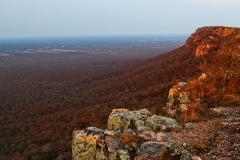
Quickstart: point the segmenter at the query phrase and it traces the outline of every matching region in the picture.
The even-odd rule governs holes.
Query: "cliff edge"
[[[223,50],[227,47],[229,47],[229,44],[233,45],[233,47],[239,47],[234,45],[233,43],[239,44],[240,40],[240,28],[226,27],[221,26],[219,27],[203,27],[196,30],[187,40],[185,44],[186,47],[192,49],[195,56],[201,56],[209,53],[218,51],[219,50]]]

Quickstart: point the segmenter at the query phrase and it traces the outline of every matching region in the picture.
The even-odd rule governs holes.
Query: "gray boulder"
[[[169,117],[159,116],[153,115],[153,116],[148,118],[146,121],[146,125],[154,131],[161,131],[174,130],[178,130],[182,128],[180,124],[174,119]]]
[[[145,130],[150,129],[154,131],[162,131],[180,129],[181,127],[179,123],[174,119],[167,117],[160,116],[154,115],[150,117],[150,113],[147,109],[143,109],[136,111],[129,111],[126,109],[120,109],[116,110],[115,108],[109,116],[108,121],[108,130],[119,131],[123,131],[127,129],[141,129],[145,128]]]
[[[141,145],[141,146],[137,151],[137,159],[140,160],[154,159],[163,160],[163,157],[167,150],[167,145],[163,143],[159,142],[151,141],[150,142],[146,142]]]

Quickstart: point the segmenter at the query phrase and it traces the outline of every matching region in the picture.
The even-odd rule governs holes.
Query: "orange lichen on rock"
[[[120,140],[121,144],[125,144],[133,142],[136,142],[137,140],[137,136],[135,134],[131,133],[124,132],[126,133],[122,133],[120,136]]]

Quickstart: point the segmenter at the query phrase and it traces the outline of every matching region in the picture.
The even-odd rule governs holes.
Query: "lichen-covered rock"
[[[130,160],[129,152],[126,150],[118,150],[117,154],[118,152],[118,159],[121,160]]]
[[[191,159],[191,155],[190,152],[186,149],[189,149],[189,146],[185,143],[171,143],[170,146],[169,144],[166,152],[168,153],[167,157],[164,158],[167,159],[172,159],[187,160],[193,160]]]
[[[170,134],[163,132],[159,132],[156,134],[157,138],[156,136],[156,141],[158,141],[166,144],[167,145],[177,143],[181,142],[178,140],[180,139],[176,137],[171,135],[172,134]]]
[[[106,150],[106,146],[104,142],[104,137],[103,130],[94,127],[90,127],[85,130],[81,130],[75,131],[73,132],[72,151],[72,156],[73,160],[81,160],[85,159],[92,160],[105,160],[107,159]]]
[[[114,131],[109,130],[105,129],[107,130],[104,130],[104,135],[112,137],[118,137],[119,135],[119,133]]]
[[[163,157],[167,150],[167,145],[160,142],[150,141],[151,142],[146,142],[141,145],[141,146],[137,151],[137,160],[143,160],[152,159],[156,159],[163,160]]]
[[[197,156],[193,156],[192,155],[191,160],[203,160],[199,157]]]
[[[186,123],[184,124],[184,128],[189,130],[193,129],[193,123],[191,122]]]
[[[178,156],[182,158],[182,160],[188,160],[188,153],[183,146],[182,148],[177,145],[172,145],[180,143],[178,138],[173,136],[169,133],[163,132],[159,132],[157,131],[170,130],[175,130],[181,128],[180,124],[175,120],[171,118],[156,115],[150,116],[150,112],[148,110],[144,109],[137,111],[129,111],[126,109],[121,109],[117,110],[114,110],[109,117],[108,129],[104,130],[93,127],[89,127],[85,130],[73,131],[72,152],[72,160],[128,160],[132,159],[139,160],[155,159],[162,160],[169,156],[171,157]],[[139,121],[143,124],[137,127]],[[115,126],[114,122],[118,122]]]
[[[168,101],[165,107],[164,108],[164,112],[170,115],[176,114],[175,113],[179,110],[187,110],[187,104],[189,104],[191,102],[189,98],[189,92],[186,92],[182,90],[187,86],[187,83],[185,82],[178,82],[178,83],[171,88],[170,88],[168,96]]]
[[[153,115],[153,116],[148,118],[146,121],[147,126],[150,128],[154,131],[159,131],[176,130],[181,129],[181,125],[174,119],[169,117],[159,116]]]
[[[118,131],[122,131],[126,129],[127,129],[130,124],[130,119],[126,119],[125,112],[112,112],[109,117],[108,120],[108,128],[109,130]]]
[[[123,131],[130,128],[132,129],[136,129],[140,127],[144,127],[145,125],[145,119],[146,119],[150,116],[150,112],[146,109],[142,109],[138,111],[129,111],[126,109],[118,109],[117,111],[115,108],[109,116],[108,121],[108,128],[109,130],[118,131]]]
[[[141,140],[142,141],[155,141],[157,137],[156,133],[151,130],[146,130],[144,131],[139,133],[138,136]]]
[[[201,88],[201,87],[205,82],[208,78],[207,74],[203,73],[202,74],[198,79],[189,81],[187,82],[179,82],[171,88],[170,88],[168,96],[168,101],[163,109],[164,114],[170,117],[176,118],[178,120],[183,122],[192,121],[196,119],[199,115],[201,109],[205,106],[206,106],[206,103],[202,103],[204,102],[204,94],[203,90],[196,88]]]
[[[173,156],[174,158],[174,156],[189,155],[189,153],[187,149],[185,148],[187,148],[187,144],[185,143],[175,143],[171,145],[170,145],[169,149],[171,152],[171,156]]]
[[[150,112],[146,109],[142,109],[138,111],[129,111],[125,109],[121,110],[122,111],[114,110],[110,115],[108,121],[108,130],[119,131],[123,131],[129,129],[141,129],[145,126],[145,129],[150,129],[154,131],[161,131],[179,129],[181,128],[180,124],[174,119],[167,117],[160,116],[154,115],[150,117]]]
[[[114,137],[116,138],[109,136],[105,136],[105,143],[107,146],[108,155],[111,155],[109,156],[113,158],[110,159],[115,159],[112,157],[116,157],[117,155],[117,150],[118,150],[120,145],[120,141],[118,137]]]
[[[122,146],[126,146],[127,144],[131,146],[135,146],[135,144],[137,141],[137,135],[134,133],[123,132],[122,134],[121,132],[120,138],[120,142]]]

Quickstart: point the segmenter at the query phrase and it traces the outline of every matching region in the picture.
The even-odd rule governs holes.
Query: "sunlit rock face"
[[[203,27],[198,29],[187,39],[187,40],[185,44],[186,47],[193,49],[195,56],[201,56],[213,51],[220,52],[225,49],[225,45],[230,45],[227,43],[231,43],[233,46],[233,43],[232,42],[240,40],[240,28],[222,27]]]

